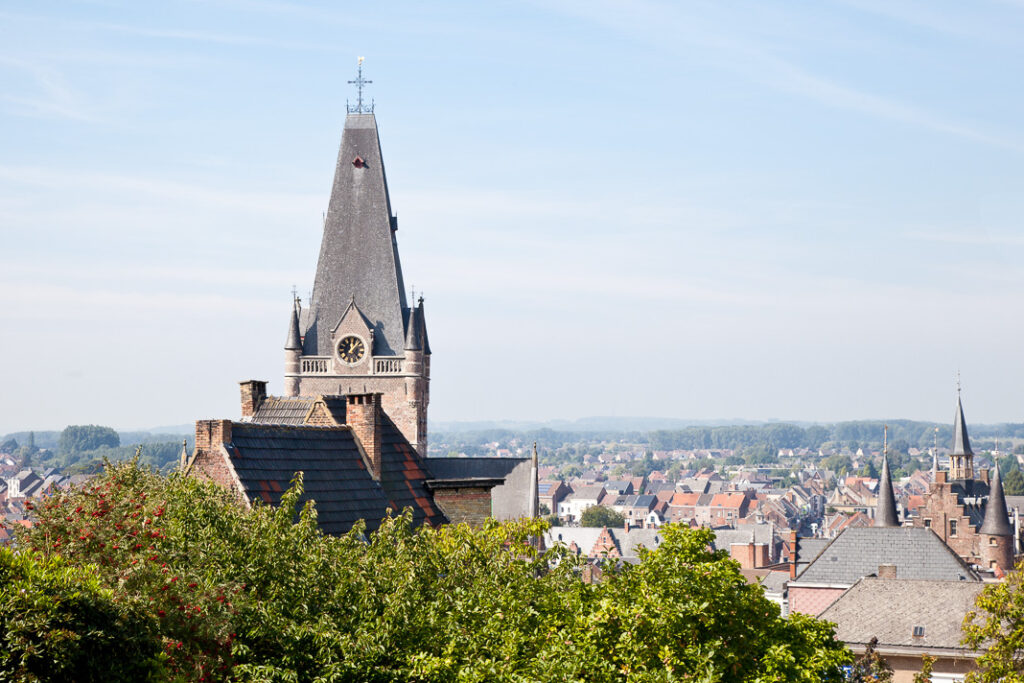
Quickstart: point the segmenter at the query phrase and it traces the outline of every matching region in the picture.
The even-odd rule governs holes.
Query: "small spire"
[[[988,535],[1001,536],[1012,536],[1013,532],[1010,526],[1003,488],[1001,482],[1001,476],[999,471],[998,464],[996,464],[990,486],[990,492],[986,506],[984,520],[979,533]]]
[[[301,350],[301,340],[299,332],[299,299],[293,295],[293,304],[288,333],[286,340],[285,350],[293,351],[297,350]]]
[[[900,527],[899,520],[896,508],[887,453],[887,444],[884,448],[882,472],[880,477],[875,518],[873,526],[878,527]],[[887,440],[887,425],[884,439]]]
[[[417,308],[410,309],[405,345],[405,351],[420,351],[423,349],[422,336],[422,329],[421,310]]]
[[[957,406],[954,421],[953,455],[960,455],[973,456],[973,452],[970,445],[966,422],[964,416],[960,394],[959,379],[957,389],[958,393]]]

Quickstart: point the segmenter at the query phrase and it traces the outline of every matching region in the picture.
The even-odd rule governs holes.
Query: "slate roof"
[[[443,480],[475,478],[496,479],[504,479],[518,465],[528,460],[527,458],[468,457],[438,457],[426,459],[426,466],[432,474],[434,479]]]
[[[846,529],[828,544],[796,579],[797,583],[841,585],[852,585],[861,578],[877,573],[880,565],[896,565],[898,579],[915,579],[980,581],[978,577],[931,529],[907,527],[888,528],[884,527],[860,527]]]
[[[325,224],[304,339],[304,355],[329,355],[333,353],[331,332],[353,299],[368,319],[374,332],[374,347],[371,351],[376,355],[400,355],[405,345],[405,327],[408,309],[395,235],[397,220],[393,217],[374,114],[349,114],[345,122]],[[362,160],[358,165],[353,163],[357,157]]]
[[[878,495],[874,527],[899,527],[899,519],[896,507],[887,455],[883,455],[883,464],[881,476],[878,487]]]
[[[962,636],[961,625],[966,614],[973,609],[974,603],[985,584],[978,582],[890,579],[869,577],[861,580],[825,610],[818,618],[837,623],[837,637],[846,643],[865,644],[873,637],[878,637],[880,648],[897,646],[919,648],[923,650],[962,649],[960,642]],[[923,627],[923,636],[913,636],[915,627]]]
[[[952,455],[973,455],[971,448],[961,400],[958,394],[957,406],[954,421],[954,434]]]
[[[1002,536],[1013,536],[1013,531],[1009,523],[1003,488],[1001,484],[1001,478],[998,467],[995,467],[989,495],[986,505],[984,521],[978,533]]]
[[[418,457],[395,427],[386,418],[382,430],[382,474],[380,483],[373,480],[359,451],[353,433],[346,427],[303,427],[246,423],[232,423],[232,444],[227,447],[231,463],[249,500],[277,505],[297,471],[303,471],[305,491],[301,501],[315,500],[320,528],[327,534],[346,533],[358,519],[366,519],[368,532],[377,529],[388,509],[395,511],[411,506],[415,524],[439,524],[446,520],[422,484],[428,476]]]
[[[306,416],[316,399],[315,397],[289,397],[267,396],[255,411],[251,419],[253,423],[288,425],[302,425]]]

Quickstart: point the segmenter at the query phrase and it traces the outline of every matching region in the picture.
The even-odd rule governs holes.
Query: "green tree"
[[[1024,474],[1018,469],[1011,469],[1002,480],[1004,491],[1006,495],[1024,495]]]
[[[603,581],[593,584],[579,580],[586,561],[559,545],[541,552],[533,541],[547,528],[542,520],[415,529],[409,512],[385,518],[371,535],[359,524],[343,537],[321,535],[312,503],[303,504],[301,476],[284,495],[280,506],[244,508],[225,490],[176,475],[161,476],[133,461],[109,466],[85,488],[57,494],[38,512],[38,524],[18,537],[28,556],[39,562],[65,562],[111,593],[113,603],[139,609],[156,634],[168,676],[177,680],[288,681],[473,681],[582,680],[602,682],[676,680],[688,673],[704,680],[744,683],[838,681],[850,652],[835,640],[832,626],[798,614],[784,620],[758,587],[747,584],[726,552],[709,550],[714,533],[668,525],[656,551],[641,551],[640,565],[606,566]]]
[[[1003,582],[988,584],[979,595],[975,603],[976,609],[967,615],[962,626],[964,644],[982,652],[977,661],[978,669],[968,675],[966,680],[970,683],[1021,683],[1024,679],[1024,651],[1020,645],[1024,638],[1024,571],[1011,571]]]
[[[58,446],[60,453],[77,453],[95,450],[105,446],[111,448],[116,448],[120,446],[120,439],[118,433],[112,428],[94,425],[75,425],[64,428],[59,439]]]
[[[623,527],[625,519],[621,514],[610,508],[600,505],[596,505],[587,508],[582,514],[580,520],[580,525],[584,527]]]
[[[161,673],[160,644],[155,625],[137,605],[117,600],[113,591],[102,586],[93,567],[72,567],[60,557],[44,558],[32,553],[14,553],[10,548],[0,548],[0,680],[37,681],[152,681]]]
[[[893,679],[893,671],[887,660],[877,653],[876,649],[878,641],[876,637],[872,637],[863,654],[854,662],[848,680],[852,683],[890,683]]]

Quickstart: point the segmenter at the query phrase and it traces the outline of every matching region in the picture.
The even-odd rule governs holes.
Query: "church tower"
[[[353,82],[359,89],[358,105],[348,107],[326,219],[311,300],[304,310],[297,300],[291,315],[285,349],[285,394],[291,396],[380,393],[382,408],[421,455],[426,457],[430,356],[422,296],[418,302],[407,302],[397,244],[397,218],[392,211],[373,105],[365,105],[362,98],[363,79],[360,60],[359,78]]]

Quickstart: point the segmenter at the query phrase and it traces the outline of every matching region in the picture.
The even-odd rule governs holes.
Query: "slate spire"
[[[296,299],[293,304],[288,333],[287,335],[285,349],[290,351],[301,350],[301,340],[299,332],[299,305]]]
[[[996,464],[990,486],[990,492],[986,506],[984,520],[978,533],[999,536],[1012,536],[1013,533],[1009,523],[1008,514],[998,464]]]
[[[352,113],[346,117],[324,229],[316,275],[309,308],[309,326],[305,333],[303,355],[332,355],[332,332],[353,299],[367,319],[374,333],[373,355],[399,355],[404,347],[406,333],[404,322],[408,310],[396,239],[397,219],[392,212],[375,117],[372,113]]]
[[[971,448],[958,385],[958,395],[956,411],[954,419],[954,431],[952,449],[950,456],[950,477],[954,480],[970,480],[974,479],[973,464],[973,452]]]
[[[419,351],[423,350],[423,345],[422,340],[423,336],[422,329],[422,306],[410,310],[404,349],[407,351]]]
[[[879,484],[878,495],[875,518],[873,526],[878,527],[900,527],[896,506],[887,454],[883,454],[883,464]]]
[[[953,455],[964,455],[973,456],[973,452],[971,449],[966,423],[963,411],[961,399],[958,392],[958,398],[956,412],[954,420]]]

